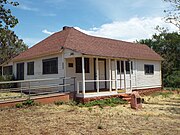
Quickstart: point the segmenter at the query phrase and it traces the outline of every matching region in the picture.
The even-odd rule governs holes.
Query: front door
[[[24,80],[24,63],[18,63],[17,66],[17,80]]]
[[[106,79],[105,74],[105,61],[104,60],[100,60],[98,61],[99,71],[99,80],[105,80]],[[100,81],[99,86],[100,89],[105,89],[105,86],[106,82],[104,81]]]

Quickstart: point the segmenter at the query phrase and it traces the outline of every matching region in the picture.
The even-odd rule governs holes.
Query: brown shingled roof
[[[26,59],[30,59],[47,55],[58,53],[62,50],[62,46],[64,48],[70,49],[83,54],[110,57],[119,58],[136,59],[157,60],[163,60],[161,56],[156,53],[146,45],[145,45],[134,43],[111,39],[92,36],[83,33],[71,27],[65,27],[62,31],[55,33],[50,36],[42,41],[38,43],[26,51],[22,53],[13,59],[13,61],[18,61]]]

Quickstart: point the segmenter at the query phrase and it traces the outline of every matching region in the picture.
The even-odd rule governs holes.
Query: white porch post
[[[123,63],[124,67],[124,90],[126,90],[126,65],[124,64],[126,64],[125,60],[123,61],[124,65]]]
[[[64,65],[63,63],[64,74],[63,85],[67,85],[66,84],[66,81],[65,77],[66,79],[67,75],[66,71],[67,73],[66,68],[66,59],[64,57],[64,53],[63,55]],[[63,91],[66,91],[66,87],[67,86],[63,87]],[[65,84],[64,84],[64,83],[65,83]]]
[[[130,91],[132,91],[132,79],[131,81],[132,77],[132,72],[131,67],[132,69],[131,61],[129,61],[130,69]]]
[[[121,70],[121,61],[119,61],[119,64],[120,68],[119,66],[120,71],[120,90],[122,88],[122,84],[121,83],[122,83]]]
[[[109,84],[110,92],[112,91],[112,87],[111,83],[112,85],[111,78],[111,59],[109,59],[109,82],[110,86]]]
[[[98,93],[99,91],[99,64],[98,66],[99,62],[98,64],[98,58],[96,58],[96,88]]]
[[[85,69],[84,60],[84,56],[82,56],[82,91],[83,89],[82,93],[85,94]]]
[[[115,88],[117,92],[117,60],[115,58]]]

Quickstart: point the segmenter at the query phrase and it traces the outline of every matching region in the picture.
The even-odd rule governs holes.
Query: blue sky
[[[24,40],[27,45],[31,46],[45,38],[54,32],[61,30],[63,26],[70,26],[74,27],[79,30],[91,35],[106,37],[123,40],[130,41],[134,41],[137,39],[146,38],[150,38],[152,34],[156,32],[154,29],[156,25],[168,27],[171,31],[176,31],[176,28],[172,25],[164,23],[163,19],[162,19],[164,15],[163,10],[170,6],[162,0],[16,0],[21,4],[17,7],[11,7],[13,14],[19,19],[19,23],[14,29],[17,35]]]

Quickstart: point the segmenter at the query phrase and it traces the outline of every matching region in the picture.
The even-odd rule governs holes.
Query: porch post
[[[119,61],[119,64],[120,68],[119,66],[120,72],[120,90],[122,86],[121,82],[122,83],[121,70],[121,61]]]
[[[110,86],[109,84],[110,89],[110,93],[112,91],[112,87],[111,83],[112,85],[111,78],[111,59],[109,59],[109,82]]]
[[[117,60],[115,58],[115,88],[117,92]]]
[[[64,85],[64,82],[66,86],[66,79],[67,75],[66,77],[67,73],[66,75],[66,58],[65,60],[64,55],[63,53],[64,65],[63,63],[64,68],[63,66],[64,71],[64,75],[63,84]],[[66,91],[66,87],[65,85],[63,88],[63,91]]]
[[[84,56],[82,56],[82,89],[83,87],[82,91],[83,89],[82,93],[85,94],[85,71],[84,60]]]
[[[126,90],[126,65],[124,64],[126,64],[125,60],[123,61],[124,65],[124,90]]]
[[[131,67],[132,69],[131,61],[129,61],[130,69],[130,90],[132,90],[132,79],[131,81],[132,77],[132,72]]]
[[[96,84],[97,92],[99,92],[99,64],[98,66],[99,62],[98,64],[98,58],[96,58]]]

